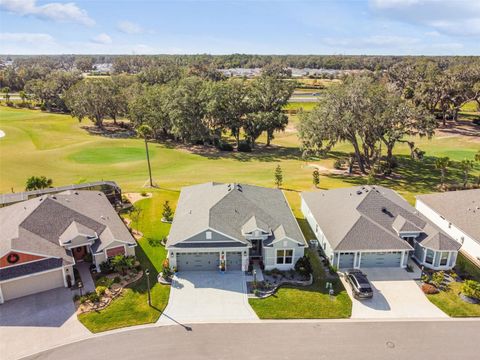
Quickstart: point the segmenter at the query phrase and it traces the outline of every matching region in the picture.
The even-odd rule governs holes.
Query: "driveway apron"
[[[207,322],[229,322],[258,320],[258,318],[248,303],[245,287],[245,280],[243,272],[239,271],[234,271],[223,273],[212,271],[193,271],[189,272],[180,272],[174,278],[172,286],[168,305],[158,321],[159,324],[177,324]]]

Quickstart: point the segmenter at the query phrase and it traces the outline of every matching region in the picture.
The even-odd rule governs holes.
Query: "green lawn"
[[[141,219],[133,226],[143,233],[144,237],[139,242],[136,251],[136,255],[143,267],[150,269],[152,307],[148,306],[147,299],[147,285],[145,277],[136,283],[128,287],[122,296],[114,301],[105,310],[80,315],[79,320],[91,331],[95,333],[123,327],[156,322],[168,302],[170,287],[157,283],[156,278],[162,267],[162,263],[166,256],[165,248],[158,242],[168,233],[170,224],[161,223],[161,205],[166,200],[172,200],[172,193],[167,191],[156,191],[152,198],[139,201],[136,205],[143,209]]]
[[[440,293],[431,295],[427,295],[428,299],[448,315],[452,317],[480,317],[480,304],[470,304],[465,302],[460,298],[458,294],[460,293],[462,284],[460,283],[451,283],[450,288],[446,291],[441,291]]]
[[[310,258],[314,274],[314,282],[311,286],[303,287],[298,287],[286,286],[282,287],[273,295],[265,299],[249,299],[249,303],[257,314],[262,319],[291,319],[336,318],[347,318],[351,316],[351,312],[352,304],[350,298],[339,279],[334,283],[335,296],[332,300],[326,288],[326,283],[320,262],[310,249],[306,249],[306,254]],[[315,236],[300,210],[300,199],[297,194],[290,192],[286,192],[286,196],[289,203],[306,239],[313,239]]]
[[[463,301],[459,296],[462,285],[461,283],[451,283],[449,289],[446,291],[441,291],[439,294],[427,295],[430,301],[451,317],[480,317],[480,304],[470,304]],[[463,273],[464,272],[469,274],[471,278],[477,281],[480,281],[480,269],[467,259],[460,253],[459,253],[456,264],[456,269]]]
[[[5,170],[0,177],[0,192],[22,191],[27,178],[32,175],[42,175],[52,178],[55,186],[106,179],[116,181],[124,191],[139,191],[147,179],[147,166],[142,156],[145,144],[139,139],[114,139],[91,135],[81,128],[83,124],[68,115],[46,113],[36,110],[14,109],[1,106],[0,111],[0,127],[7,135],[0,140],[0,168]],[[273,186],[273,171],[278,162],[282,165],[284,175],[284,188],[299,191],[310,189],[312,168],[307,166],[300,156],[299,143],[295,129],[296,117],[291,117],[292,123],[287,131],[276,135],[271,150],[263,147],[264,137],[259,138],[260,149],[252,153],[231,153],[191,152],[166,144],[150,143],[153,177],[162,188],[177,191],[183,186],[208,181],[231,182],[245,182],[265,186]],[[408,146],[399,145],[395,152],[402,157],[397,179],[382,182],[405,194],[410,201],[415,194],[434,191],[438,181],[439,172],[433,168],[433,156],[448,156],[455,161],[473,157],[480,143],[471,137],[445,136],[432,139],[417,139],[418,146],[426,151],[427,162],[412,162],[408,157]],[[365,183],[366,179],[322,175],[320,187],[324,189],[349,186],[359,183]],[[329,156],[310,160],[316,164],[331,168],[336,157],[347,155],[352,150],[348,144],[339,144]],[[457,169],[447,173],[451,181],[458,181],[460,177]],[[478,164],[472,175],[480,171]]]
[[[314,282],[311,286],[303,287],[298,287],[286,286],[282,287],[273,295],[265,299],[249,299],[249,303],[257,314],[262,319],[305,319],[328,318],[347,318],[351,316],[352,303],[347,293],[338,278],[334,284],[335,296],[331,298],[325,286],[325,280],[321,270],[318,258],[310,253],[311,250],[307,249],[307,253],[311,261],[314,272]]]

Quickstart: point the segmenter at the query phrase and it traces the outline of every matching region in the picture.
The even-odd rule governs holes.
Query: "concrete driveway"
[[[172,284],[168,305],[158,321],[159,324],[177,324],[211,322],[229,322],[258,320],[258,318],[248,303],[248,301],[245,290],[245,281],[243,272],[239,271],[233,271],[222,274],[214,271],[192,271],[190,272],[181,272],[176,275]]]
[[[351,292],[351,287],[342,277],[342,281],[352,299],[352,318],[357,319],[403,318],[445,318],[449,317],[428,300],[417,284],[414,279],[420,275],[417,273],[408,273],[404,269],[396,268],[369,268],[361,270],[366,274],[372,285],[374,294],[372,299],[358,300],[354,299]]]
[[[0,355],[1,360],[15,359],[74,340],[86,338],[92,335],[76,318],[71,289],[61,288],[45,292],[9,301],[0,306]]]

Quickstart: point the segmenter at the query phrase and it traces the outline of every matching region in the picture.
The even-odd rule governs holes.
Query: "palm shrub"
[[[125,275],[127,270],[132,268],[134,263],[134,261],[133,257],[127,257],[123,255],[116,255],[116,256],[112,258],[110,262],[112,267],[116,272],[120,272],[124,275]]]

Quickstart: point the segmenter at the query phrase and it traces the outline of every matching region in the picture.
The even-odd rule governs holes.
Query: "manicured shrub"
[[[463,285],[462,288],[462,292],[465,296],[476,299],[480,300],[480,283],[476,281],[472,280],[466,280]]]
[[[217,148],[222,151],[233,151],[234,148],[233,147],[230,143],[221,141],[221,142],[218,143]]]
[[[246,141],[241,141],[238,146],[237,149],[239,152],[251,152],[252,150],[251,145]]]
[[[143,197],[146,197],[147,196],[147,192],[145,191],[143,191],[139,194]]]
[[[96,286],[98,287],[102,286],[103,287],[109,288],[113,283],[113,280],[107,277],[104,276],[99,278],[96,281]]]
[[[306,276],[312,273],[312,268],[309,260],[308,257],[304,256],[300,258],[299,258],[296,263],[295,266],[295,270],[301,274],[305,276]]]
[[[105,261],[100,264],[100,269],[102,273],[110,273],[112,270],[111,264],[107,261]]]
[[[92,293],[88,293],[86,296],[88,300],[94,303],[98,302],[100,299],[99,295],[95,292],[90,292]]]
[[[426,283],[423,283],[421,289],[422,287],[422,291],[426,294],[437,294],[439,291],[434,285]]]
[[[95,290],[96,293],[99,297],[104,295],[106,291],[107,287],[105,286],[97,286]]]
[[[80,300],[80,295],[76,294],[75,296],[74,294],[73,301],[75,302],[79,300]]]
[[[114,283],[120,283],[121,281],[121,277],[117,276],[115,276],[113,280]]]

